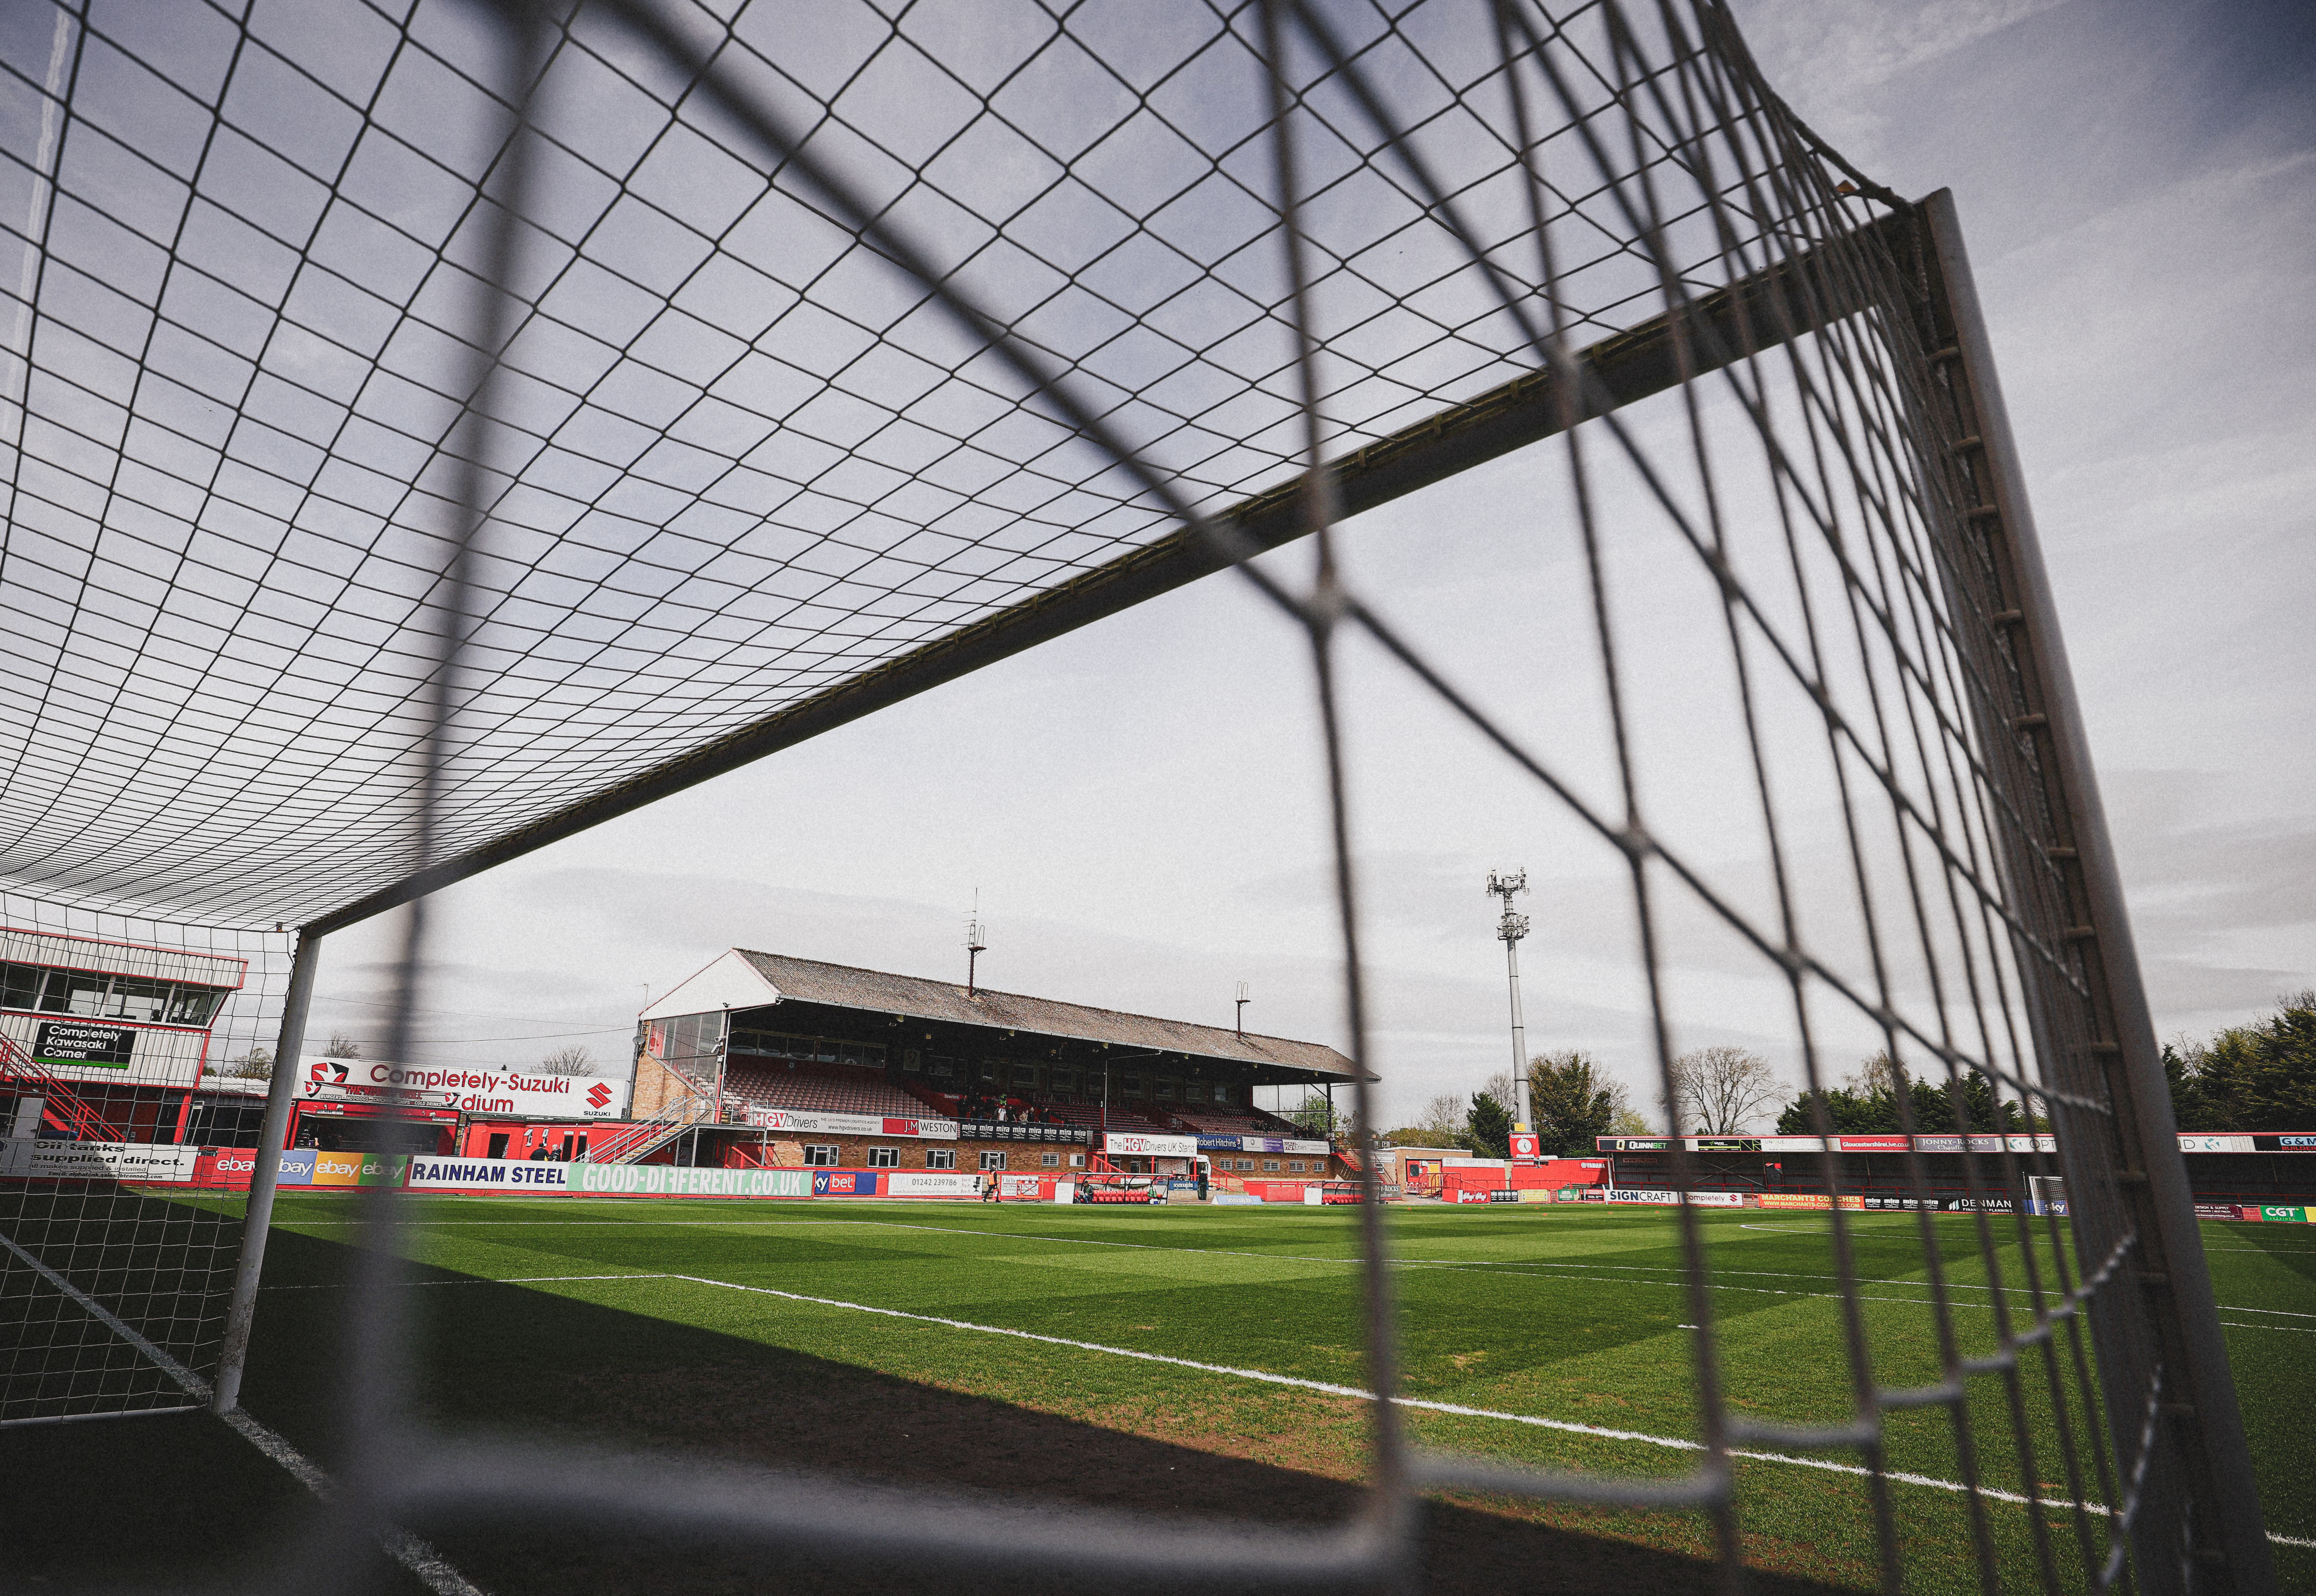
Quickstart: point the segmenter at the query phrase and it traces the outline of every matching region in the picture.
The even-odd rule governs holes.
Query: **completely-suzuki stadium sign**
[[[310,1101],[453,1109],[467,1112],[546,1119],[620,1119],[626,1118],[631,1088],[627,1081],[477,1067],[435,1067],[328,1057],[301,1059],[300,1093]]]

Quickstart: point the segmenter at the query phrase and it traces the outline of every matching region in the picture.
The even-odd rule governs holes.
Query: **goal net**
[[[1166,1522],[939,1523],[939,1538],[832,1484],[735,1505],[630,1462],[583,1471],[533,1452],[425,1451],[437,1464],[356,1471],[342,1522],[558,1503],[618,1522],[1024,1567],[1143,1569],[1215,1583],[1402,1577],[1414,1494],[1441,1488],[1697,1514],[1733,1581],[1742,1556],[1737,1461],[1806,1456],[1862,1481],[1885,1582],[1902,1574],[1887,1433],[1926,1414],[1949,1431],[1979,1583],[2260,1583],[2268,1553],[2065,658],[1951,201],[1892,195],[1813,137],[1760,77],[1723,4],[1457,1],[816,8],[605,1],[419,4],[294,12],[20,4],[0,29],[5,93],[0,462],[8,492],[0,709],[10,732],[0,874],[29,926],[252,961],[210,1052],[276,1046],[291,951],[383,912],[404,916],[387,1057],[405,1057],[435,889],[1198,578],[1230,570],[1299,638],[1323,766],[1348,1048],[1371,1057],[1358,881],[1373,852],[1352,781],[1377,719],[1481,771],[1540,847],[1594,869],[1599,942],[1669,1101],[1687,1039],[1719,1025],[1777,1038],[1826,1136],[1843,1062],[1875,1053],[1899,1104],[1910,1190],[1941,1136],[1965,1172],[1963,1227],[1916,1208],[1937,1355],[1922,1379],[1889,1378],[1857,1259],[1850,1166],[1829,1151],[1828,1259],[1849,1405],[1814,1422],[1769,1422],[1731,1401],[1706,1224],[1678,1207],[1697,1438],[1683,1473],[1554,1472],[1413,1447],[1398,1410],[1385,1214],[1361,1204],[1373,1487],[1360,1515],[1329,1532],[1214,1540]],[[233,1399],[240,1199],[191,1199],[115,1168],[46,1180],[0,1175],[10,1354],[0,1420]],[[1360,580],[1369,517],[1479,467],[1539,568],[1533,658],[1516,669],[1459,625]],[[354,1431],[404,1457],[395,1194],[361,1199],[370,1275],[348,1362]],[[2026,1213],[2025,1180],[2062,1176],[2071,1214]]]

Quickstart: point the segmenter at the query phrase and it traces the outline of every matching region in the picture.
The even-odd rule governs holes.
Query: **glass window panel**
[[[42,1011],[93,1017],[102,1016],[110,978],[104,975],[74,971],[54,970],[48,973],[40,1005]]]

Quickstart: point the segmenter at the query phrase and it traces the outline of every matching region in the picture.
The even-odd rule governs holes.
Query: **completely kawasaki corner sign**
[[[130,1063],[136,1034],[133,1028],[94,1024],[67,1021],[50,1021],[39,1023],[31,1050],[35,1060],[43,1065],[126,1069]]]

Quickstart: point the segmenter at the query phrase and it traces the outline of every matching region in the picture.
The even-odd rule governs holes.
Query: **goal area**
[[[1539,850],[1594,874],[1600,945],[1669,1101],[1674,1059],[1706,1031],[1771,1037],[1833,1137],[1825,1093],[1865,1055],[1889,1069],[1916,1183],[1924,1139],[1952,1138],[1971,1211],[1869,1216],[1920,1238],[1935,1378],[1893,1380],[1842,1155],[1824,1155],[1839,1413],[1771,1419],[1732,1389],[1707,1216],[1674,1204],[1697,1434],[1678,1473],[1553,1468],[1414,1444],[1401,1393],[1390,1225],[1370,1156],[1358,1216],[1371,1468],[1356,1513],[1324,1529],[1234,1529],[1062,1507],[991,1520],[929,1489],[916,1515],[836,1479],[715,1488],[653,1456],[571,1455],[426,1431],[411,1411],[404,1194],[364,1185],[343,1422],[361,1440],[298,1567],[367,1537],[440,1590],[460,1585],[420,1538],[451,1511],[946,1564],[1243,1588],[1409,1588],[1419,1499],[1439,1491],[1695,1515],[1731,1591],[1744,1584],[1741,1461],[1817,1458],[1860,1481],[1884,1588],[1902,1579],[1890,1426],[1929,1413],[1946,1426],[1968,1540],[1953,1556],[1979,1588],[2261,1592],[2275,1582],[2252,1468],[2080,709],[1953,198],[1893,194],[1819,138],[1764,81],[1723,0],[868,4],[584,0],[99,8],[37,0],[0,21],[3,549],[0,553],[0,962],[37,971],[1,1001],[0,1426],[199,1407],[269,1436],[239,1399],[323,940],[387,914],[398,947],[382,1057],[410,1059],[444,887],[1205,577],[1246,584],[1296,647],[1298,712],[1319,750],[1345,1054],[1376,1059],[1363,882],[1392,843],[1362,826],[1363,754],[1380,725],[1467,761]],[[1363,577],[1363,544],[1462,482],[1528,563],[1533,670]],[[271,1062],[247,1192],[171,1190],[204,1084]],[[1373,1146],[1378,1087],[1359,1069],[1353,1136]],[[1671,1186],[1691,1186],[1696,1158],[1670,1124]],[[200,1012],[207,1051],[155,1039]]]

